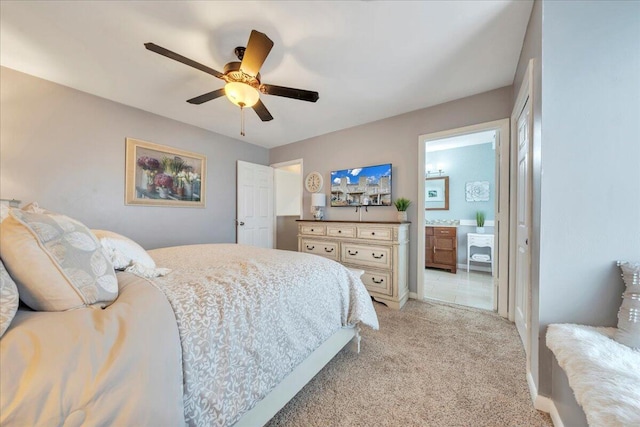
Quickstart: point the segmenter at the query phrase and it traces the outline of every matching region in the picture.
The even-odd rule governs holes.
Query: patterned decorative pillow
[[[11,278],[5,268],[3,263],[0,260],[0,337],[2,336],[9,326],[16,313],[19,303],[19,297],[18,290],[15,283]]]
[[[43,213],[28,212],[14,209],[0,225],[0,255],[10,275],[16,282],[22,301],[34,310],[49,311],[62,311],[99,303],[105,307],[118,297],[117,279],[112,265],[99,242],[86,226],[66,216],[49,212]]]
[[[623,295],[623,301],[618,314],[618,328],[615,335],[615,340],[634,349],[640,349],[640,263],[633,264],[628,262],[618,263],[622,271],[622,276],[626,286],[626,290]]]

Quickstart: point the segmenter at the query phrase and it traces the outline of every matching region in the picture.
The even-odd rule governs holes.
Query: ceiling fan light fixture
[[[238,106],[251,108],[258,102],[260,95],[257,89],[245,83],[239,82],[230,82],[225,85],[225,94],[231,102]]]

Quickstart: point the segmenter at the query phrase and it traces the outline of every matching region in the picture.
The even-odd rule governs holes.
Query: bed
[[[359,324],[378,329],[378,323],[369,295],[356,274],[337,263],[314,255],[231,244],[212,244],[173,247],[148,251],[156,264],[171,270],[166,276],[147,279],[125,272],[117,273],[119,296],[106,309],[94,306],[69,311],[47,312],[20,309],[0,341],[0,424],[4,426],[39,425],[135,425],[252,426],[264,424],[292,397],[339,351],[350,342],[359,343]]]

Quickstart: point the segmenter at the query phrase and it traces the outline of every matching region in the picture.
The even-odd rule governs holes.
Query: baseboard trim
[[[489,272],[490,273],[492,272],[491,267],[487,267],[474,265],[470,265],[470,270],[473,271]],[[457,268],[461,270],[467,271],[467,264],[465,263],[457,263]]]
[[[564,425],[555,405],[551,399],[551,409],[549,413],[553,423],[554,427],[564,427]]]
[[[418,299],[418,296],[416,292],[409,292],[409,298],[412,299]]]
[[[530,371],[527,371],[526,379],[534,408],[541,411],[549,414],[552,420],[554,427],[564,427],[564,425],[557,409],[552,399],[548,397],[538,395],[536,386]]]

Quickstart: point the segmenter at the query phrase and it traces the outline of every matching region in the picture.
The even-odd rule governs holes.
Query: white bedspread
[[[272,250],[232,244],[217,244],[174,247],[149,251],[158,266],[173,269],[172,274],[154,280],[167,296],[175,312],[182,342],[183,356],[185,416],[188,424],[203,426],[227,426],[232,424],[245,412],[251,408],[324,341],[341,327],[361,322],[377,329],[378,321],[369,296],[360,279],[338,263],[317,256],[296,252]]]

